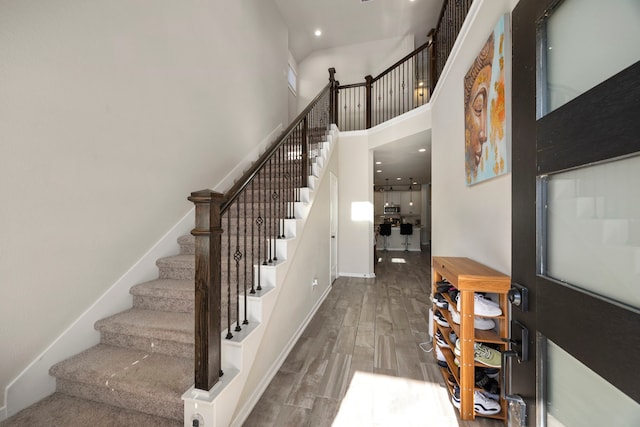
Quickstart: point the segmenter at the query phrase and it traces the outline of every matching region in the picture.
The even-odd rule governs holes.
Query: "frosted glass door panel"
[[[547,106],[545,113],[554,110],[636,62],[640,59],[640,1],[636,0],[565,0],[552,13],[546,22],[546,45],[542,47],[546,55]]]
[[[547,339],[547,373],[546,382],[547,426],[552,427],[576,427],[595,426],[618,427],[640,426],[640,405],[551,341]]]
[[[546,264],[543,268],[543,274],[633,307],[640,308],[640,155],[629,158],[585,167],[552,175],[547,178],[546,241]]]

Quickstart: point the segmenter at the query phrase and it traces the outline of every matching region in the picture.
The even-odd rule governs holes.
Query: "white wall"
[[[299,93],[298,98],[298,111],[302,111],[327,83],[329,78],[328,69],[332,67],[336,68],[336,78],[342,84],[363,83],[366,75],[377,75],[406,55],[414,50],[414,38],[412,34],[406,36],[315,51],[298,64]]]
[[[431,106],[427,104],[370,129],[362,131],[344,132],[340,133],[340,185],[339,224],[340,228],[339,239],[339,274],[344,276],[373,277],[373,246],[374,232],[373,228],[374,214],[373,205],[374,201],[373,180],[373,149],[431,129]],[[366,220],[362,216],[361,207],[366,205],[368,202],[370,211]],[[352,202],[361,203],[354,212]]]
[[[338,219],[339,223],[338,246],[338,268],[340,276],[373,277],[373,219],[373,153],[369,149],[367,132],[345,132],[340,135],[339,144],[340,152],[339,170],[340,174]]]
[[[469,15],[443,73],[439,80],[431,101],[433,116],[432,145],[432,254],[436,256],[456,256],[469,257],[507,274],[511,273],[511,173],[468,187],[465,182],[463,80],[469,67],[502,14],[510,12],[518,0],[481,0],[473,3]]]
[[[0,343],[0,391],[62,332],[192,207],[185,197],[192,191],[216,185],[252,148],[279,125],[287,122],[287,29],[273,1],[247,0],[240,2],[160,1],[120,0],[82,2],[75,0],[4,0],[0,5],[0,189],[3,199],[0,209]]]

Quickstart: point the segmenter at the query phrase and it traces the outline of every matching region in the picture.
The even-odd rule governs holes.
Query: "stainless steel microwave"
[[[395,214],[400,213],[400,206],[385,206],[384,209],[384,214]]]

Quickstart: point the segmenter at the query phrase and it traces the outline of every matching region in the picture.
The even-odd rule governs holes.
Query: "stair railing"
[[[455,42],[473,0],[444,0],[437,25],[429,34],[429,40],[375,77],[367,75],[364,82],[337,86],[336,103],[337,103],[335,123],[343,131],[368,129],[423,105],[428,102]]]
[[[221,376],[221,331],[226,330],[225,338],[230,339],[249,324],[248,296],[260,292],[264,283],[260,266],[273,265],[278,262],[278,240],[285,238],[285,220],[295,218],[295,203],[301,201],[301,189],[308,186],[308,177],[322,141],[335,116],[336,95],[335,69],[329,69],[329,82],[309,105],[285,130],[229,190],[224,194],[208,190],[194,191],[188,199],[195,204],[195,227],[192,232],[195,238],[195,388],[209,391]]]

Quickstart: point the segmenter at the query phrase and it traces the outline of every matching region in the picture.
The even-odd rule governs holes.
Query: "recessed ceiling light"
[[[425,152],[427,150],[424,148],[422,148],[417,151],[421,152]]]
[[[399,180],[403,179],[400,177],[395,178],[398,180]]]
[[[413,183],[413,185],[417,185],[418,184],[415,180]]]
[[[322,35],[322,31],[320,29],[316,29],[314,33],[316,37],[320,37]]]
[[[376,170],[377,173],[381,173],[383,171],[381,170]]]
[[[380,161],[376,161],[375,164],[378,165],[382,164],[382,162]]]

